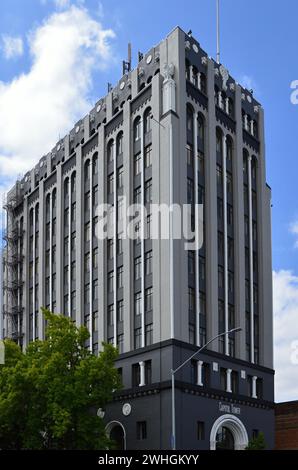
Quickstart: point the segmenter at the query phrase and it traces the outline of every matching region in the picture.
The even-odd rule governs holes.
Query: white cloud
[[[281,270],[273,273],[273,292],[275,345],[275,364],[276,374],[275,378],[276,390],[276,401],[298,400],[298,354],[296,355],[298,348],[298,331],[298,276],[296,276],[290,271]]]
[[[71,2],[69,1],[71,0],[54,0],[54,2],[56,6],[57,7],[62,9],[65,8],[69,7]]]
[[[290,226],[290,232],[297,238],[294,244],[294,247],[297,248],[298,248],[298,221],[293,222]]]
[[[8,59],[14,58],[23,55],[23,41],[21,37],[6,35],[2,35],[3,51],[4,56],[7,60]]]
[[[0,82],[0,185],[4,181],[6,186],[9,179],[13,178],[18,174],[31,168],[42,155],[47,153],[55,145],[59,135],[68,132],[76,120],[84,116],[90,108],[88,101],[88,94],[92,87],[92,72],[98,68],[103,68],[113,62],[113,56],[109,40],[115,36],[112,30],[103,28],[100,22],[94,20],[84,8],[73,6],[68,10],[54,13],[28,36],[32,65],[28,73],[20,74],[8,83]]]

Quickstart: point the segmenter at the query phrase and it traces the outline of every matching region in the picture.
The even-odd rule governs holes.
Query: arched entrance
[[[106,427],[106,432],[108,437],[116,443],[116,449],[119,450],[126,450],[126,434],[124,426],[119,422],[117,421],[111,421]]]
[[[248,437],[247,432],[243,424],[240,419],[233,415],[226,414],[217,419],[212,428],[210,435],[210,450],[244,450],[248,444]]]

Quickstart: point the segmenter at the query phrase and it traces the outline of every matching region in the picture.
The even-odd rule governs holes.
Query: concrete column
[[[243,142],[242,119],[242,110],[241,87],[237,84],[235,98],[235,116],[237,124],[236,131],[236,137],[233,156],[233,203],[236,223],[234,227],[234,235],[235,239],[234,248],[234,256],[235,308],[235,317],[236,327],[240,326],[243,330],[235,335],[236,345],[236,357],[246,361],[246,330],[245,313],[246,309],[245,300],[245,244],[244,221],[244,207],[243,184]]]
[[[146,385],[145,380],[145,363],[144,361],[140,361],[139,363],[140,371],[140,382],[139,386],[142,387],[140,386],[144,386]]]
[[[102,348],[102,343],[106,338],[106,310],[107,312],[106,303],[106,278],[107,274],[106,263],[107,263],[105,245],[106,247],[106,240],[98,239],[98,282],[100,289],[100,293],[98,301],[98,342],[99,352]],[[101,150],[98,161],[98,176],[99,198],[99,204],[102,204],[106,202],[106,190],[107,184],[106,177],[106,153],[104,133],[104,126],[101,126],[98,131],[98,152],[100,148]]]
[[[38,292],[39,306],[39,323],[38,327],[39,333],[39,339],[44,340],[44,320],[43,316],[40,311],[41,307],[45,307],[45,294],[44,290],[45,280],[45,234],[44,230],[45,226],[44,196],[44,181],[42,180],[39,184],[39,249],[38,253],[39,263],[39,288]]]
[[[63,186],[62,173],[62,169],[61,165],[57,165],[57,198],[56,221],[56,290],[57,312],[60,313],[63,311],[63,289],[61,288],[63,280],[62,278],[63,266],[63,245],[62,240],[64,240],[63,236],[64,214],[65,209],[64,209]]]
[[[210,339],[218,334],[218,265],[217,242],[217,192],[216,169],[216,121],[215,117],[214,88],[214,65],[212,60],[208,59],[208,70],[207,83],[209,99],[209,103],[207,129],[208,134],[207,139],[205,178],[206,202],[206,209],[208,216],[206,222],[206,288],[207,297],[206,295],[207,313],[207,339]],[[210,344],[210,349],[217,351],[219,345],[214,342]]]
[[[254,275],[253,270],[253,232],[252,209],[252,185],[251,162],[251,156],[249,153],[248,160],[248,190],[249,212],[249,257],[250,287],[250,332],[251,342],[250,346],[251,348],[250,355],[250,359],[253,364],[254,362],[254,302],[254,286],[253,279]]]
[[[257,378],[258,378],[257,376],[253,376],[252,379],[252,398],[258,398],[257,395],[257,386],[256,388],[257,382]]]
[[[197,384],[198,386],[202,386],[204,385],[202,379],[202,373],[203,363],[204,365],[203,361],[199,360],[198,362],[197,360]]]
[[[84,291],[83,287],[84,249],[84,222],[83,218],[84,202],[84,190],[83,186],[84,182],[84,170],[82,158],[82,149],[80,145],[76,149],[76,212],[77,210],[76,219],[76,326],[82,326],[84,314]]]
[[[227,369],[226,374],[227,372],[227,390],[225,390],[229,393],[232,393],[232,386],[231,379],[232,369]]]

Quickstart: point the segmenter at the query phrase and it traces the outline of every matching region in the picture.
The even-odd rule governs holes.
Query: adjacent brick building
[[[276,443],[275,447],[279,450],[298,450],[298,401],[288,402],[280,403],[276,404],[275,416],[276,428],[275,439]]]

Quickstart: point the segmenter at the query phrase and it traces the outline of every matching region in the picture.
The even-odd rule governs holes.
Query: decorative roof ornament
[[[207,66],[208,60],[206,56],[203,56],[201,59],[201,61],[202,65]]]
[[[164,72],[165,80],[173,79],[175,71],[175,67],[172,62],[171,64],[166,63],[164,66]]]
[[[219,71],[222,78],[223,84],[223,88],[226,92],[227,88],[227,82],[229,78],[229,71],[221,64],[219,68]]]

